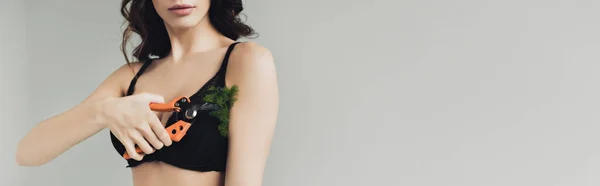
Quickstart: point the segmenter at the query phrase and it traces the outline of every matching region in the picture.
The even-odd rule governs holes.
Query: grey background
[[[253,0],[245,1],[247,20],[262,36],[254,41],[271,49],[276,59],[281,91],[281,111],[264,182],[267,186],[392,185],[431,186],[583,186],[600,185],[600,124],[600,87],[600,25],[600,0],[515,0],[493,1],[471,0],[404,0],[400,1],[330,0]],[[15,143],[38,121],[69,108],[87,96],[112,71],[125,62],[119,51],[121,19],[116,1],[38,0],[3,0],[0,4],[0,64],[2,115],[0,185],[50,185],[54,186],[97,185],[131,185],[130,172],[111,146],[106,130],[73,148],[49,164],[33,168],[17,167],[14,162]]]

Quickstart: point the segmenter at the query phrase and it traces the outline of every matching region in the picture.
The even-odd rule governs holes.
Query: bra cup
[[[109,130],[111,141],[113,145],[113,146],[117,152],[121,155],[123,155],[124,154],[126,150],[125,148],[115,135]]]
[[[202,170],[225,170],[228,147],[228,139],[220,134],[221,133],[217,130],[219,122],[217,118],[210,116],[208,112],[200,112],[183,138],[178,142],[173,142],[171,146],[163,148],[152,154],[146,155],[140,162],[132,159],[127,160],[129,167],[134,167],[144,162],[157,161],[161,161],[179,167],[184,167],[192,169],[198,168]],[[126,151],[124,147],[112,132],[110,134],[113,145],[117,152],[121,155]],[[172,116],[166,124],[168,126],[175,122]]]
[[[208,124],[208,122],[201,122],[205,120],[204,119],[203,113],[199,113],[196,119],[188,130],[186,134],[179,142],[174,142],[170,147],[165,147],[163,152],[161,154],[161,159],[170,163],[177,164],[197,164],[197,161],[204,159],[202,154],[196,154],[198,148],[202,148],[207,142],[201,138],[208,132],[201,123]]]

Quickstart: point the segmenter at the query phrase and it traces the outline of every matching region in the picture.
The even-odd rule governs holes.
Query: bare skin
[[[106,128],[110,129],[122,142],[129,143],[126,147],[129,154],[133,159],[139,160],[144,157],[134,152],[133,144],[137,144],[148,154],[153,153],[155,149],[166,148],[172,143],[164,133],[164,125],[169,115],[150,111],[147,105],[151,102],[163,102],[181,96],[188,96],[193,94],[217,72],[228,46],[234,42],[216,31],[210,24],[207,18],[196,21],[164,18],[172,46],[172,52],[164,58],[156,61],[147,69],[137,82],[134,95],[123,97],[134,75],[130,67],[125,65],[111,74],[89,97],[71,109],[43,121],[36,126],[19,142],[16,159],[19,164],[25,166],[39,166],[51,161],[70,148]],[[161,185],[186,186],[216,186],[220,185],[233,186],[255,186],[262,185],[262,178],[278,113],[278,86],[273,58],[268,49],[251,42],[245,42],[237,45],[230,56],[226,77],[226,86],[238,85],[239,89],[238,99],[232,108],[230,114],[229,139],[229,153],[226,173],[210,172],[199,172],[181,169],[159,162],[149,162],[131,169],[135,186],[157,186]],[[167,13],[159,9],[171,5],[172,1],[162,0],[154,0],[155,6],[160,15]],[[206,6],[207,0],[196,0],[197,7]],[[138,72],[141,64],[134,62],[133,72]],[[76,133],[65,132],[64,127],[71,131],[81,131]],[[114,112],[114,110],[127,110],[130,112]]]

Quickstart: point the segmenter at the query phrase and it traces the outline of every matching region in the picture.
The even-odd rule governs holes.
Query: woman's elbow
[[[36,157],[33,153],[27,152],[26,151],[26,147],[23,147],[21,143],[19,143],[17,149],[16,156],[15,154],[15,159],[16,163],[20,166],[32,167],[36,166],[40,166],[46,163],[48,162],[39,157]]]

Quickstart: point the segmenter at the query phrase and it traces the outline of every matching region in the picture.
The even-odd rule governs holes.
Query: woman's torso
[[[216,137],[216,122],[211,119],[205,119],[202,127],[198,126],[193,126],[183,140],[149,155],[143,158],[158,160],[136,164],[131,169],[135,186],[161,186],[165,185],[176,186],[219,186],[224,184],[224,162],[226,158],[226,138]],[[178,63],[174,63],[158,60],[153,61],[138,78],[134,86],[133,95],[145,92],[162,95],[166,102],[177,97],[195,95],[191,97],[192,101],[202,99],[202,95],[197,94],[200,88],[209,85],[215,85],[224,84],[224,74],[218,74],[222,69],[226,68],[227,52],[233,50],[233,44],[229,47],[221,48],[208,52],[195,54]],[[177,149],[183,149],[198,148],[193,146],[188,148],[191,144],[200,142],[201,149],[189,153],[198,153],[198,158],[183,154],[189,152],[169,152],[166,158],[158,152],[168,148]],[[157,115],[164,124],[168,125],[171,113],[158,113]],[[188,166],[187,161],[179,161],[177,155],[194,161],[198,160],[203,163]],[[164,162],[160,159],[166,159],[178,160],[175,162]],[[206,159],[215,159],[210,162],[204,163]],[[202,131],[202,135],[193,134]],[[209,164],[204,167],[198,167],[205,164]],[[205,153],[201,151],[212,151]]]

